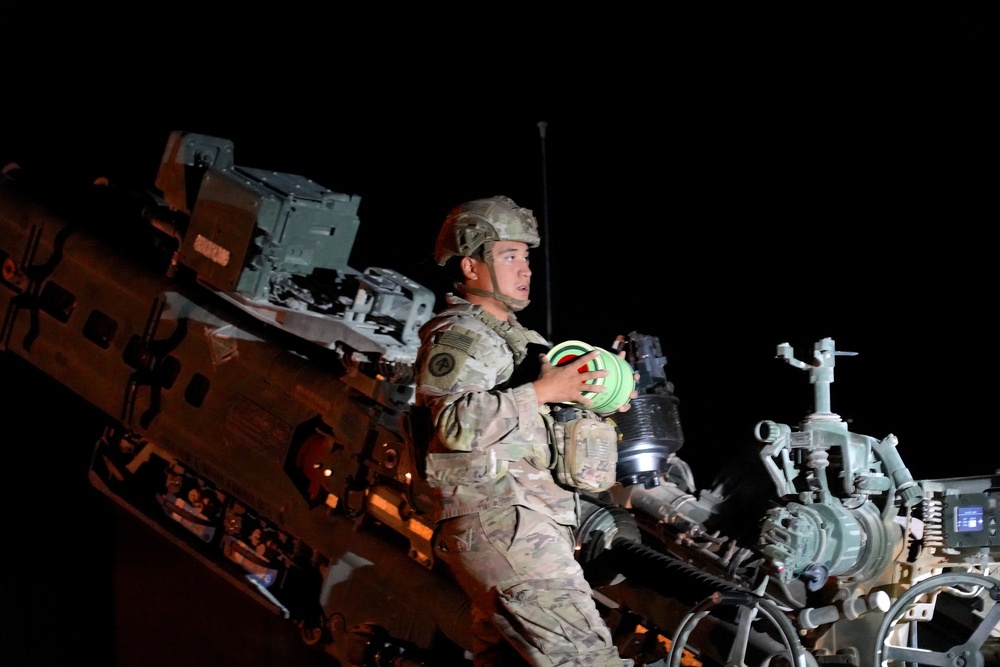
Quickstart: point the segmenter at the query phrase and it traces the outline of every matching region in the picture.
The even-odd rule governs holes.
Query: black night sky
[[[549,264],[538,250],[532,304],[520,319],[544,332],[549,280],[553,340],[582,339],[601,347],[632,331],[659,336],[680,403],[686,443],[679,454],[692,464],[699,482],[710,483],[717,462],[751,440],[753,425],[764,418],[795,425],[813,406],[807,375],[774,359],[777,344],[788,341],[802,360],[824,336],[858,356],[838,358],[831,407],[862,434],[899,437],[901,455],[916,478],[983,474],[998,467],[997,449],[989,437],[1000,370],[995,353],[999,56],[993,17],[969,4],[961,12],[908,4],[879,12],[843,7],[808,12],[776,4],[700,14],[669,4],[652,13],[619,10],[461,12],[443,20],[420,14],[245,3],[228,11],[169,5],[120,12],[108,6],[5,8],[0,15],[0,160],[83,180],[105,175],[119,184],[150,188],[170,130],[183,130],[232,139],[237,165],[301,174],[333,190],[361,196],[361,227],[350,265],[392,268],[430,287],[441,283],[429,256],[438,226],[452,204],[502,193],[535,211],[547,232]],[[62,571],[39,576],[72,576],[75,583],[48,587],[52,614],[36,621],[57,636],[81,609],[62,610],[83,575]],[[91,504],[102,525],[114,522],[113,511],[95,499]],[[7,389],[23,399],[21,374],[7,370]],[[15,474],[36,476],[37,456]],[[77,501],[56,492],[52,510]],[[99,528],[100,538],[124,540],[122,533]],[[43,664],[22,650],[23,664]],[[26,601],[27,614],[46,606]],[[35,526],[26,535],[53,535]],[[24,566],[16,557],[8,577]],[[110,600],[96,614],[111,615]]]

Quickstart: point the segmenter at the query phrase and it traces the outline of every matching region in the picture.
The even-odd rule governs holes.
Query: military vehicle
[[[91,484],[235,586],[298,626],[303,640],[344,665],[469,665],[471,644],[468,599],[437,560],[411,415],[417,331],[435,312],[433,292],[391,268],[353,269],[348,262],[359,226],[359,197],[330,190],[302,176],[237,166],[229,139],[178,131],[169,135],[153,188],[127,192],[104,179],[76,186],[47,181],[10,164],[0,180],[0,347],[63,385],[107,417],[88,472]],[[962,666],[997,664],[1000,654],[999,471],[971,477],[914,480],[889,434],[880,438],[853,432],[833,409],[832,388],[838,351],[834,338],[821,338],[801,360],[789,344],[776,344],[776,365],[802,372],[803,392],[812,391],[813,409],[796,424],[760,421],[749,461],[720,471],[715,484],[701,489],[681,455],[685,437],[660,338],[634,331],[606,343],[625,355],[639,377],[631,410],[613,417],[619,434],[617,482],[610,491],[584,496],[576,551],[621,653],[638,665],[843,665],[869,667],[898,663]]]

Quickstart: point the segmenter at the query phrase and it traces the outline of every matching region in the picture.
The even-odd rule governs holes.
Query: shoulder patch
[[[454,356],[451,352],[442,351],[433,355],[429,361],[428,366],[428,370],[431,375],[438,378],[446,376],[453,372],[456,365],[456,361]]]
[[[446,391],[454,387],[471,357],[470,353],[480,341],[480,334],[467,328],[454,326],[436,334],[433,339],[433,343],[428,351],[428,356],[424,370],[425,376],[423,381],[430,385]]]
[[[480,336],[464,328],[455,327],[443,332],[437,342],[440,345],[446,345],[457,349],[468,354],[471,350],[474,344],[479,340]]]

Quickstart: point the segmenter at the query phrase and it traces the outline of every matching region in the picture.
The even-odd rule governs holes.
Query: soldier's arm
[[[470,451],[496,443],[523,424],[533,425],[538,413],[538,401],[532,383],[504,389],[497,388],[497,366],[511,362],[499,355],[500,351],[488,345],[480,345],[478,340],[468,341],[471,332],[459,330],[456,335],[440,335],[425,350],[418,368],[417,391],[419,401],[429,409],[435,434],[442,445],[453,451]]]

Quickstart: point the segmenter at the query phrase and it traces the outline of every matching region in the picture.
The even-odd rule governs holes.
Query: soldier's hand
[[[586,366],[600,355],[600,350],[592,350],[586,354],[575,358],[560,366],[553,366],[544,353],[540,355],[541,371],[539,378],[533,383],[539,405],[546,403],[576,403],[589,408],[593,401],[584,396],[584,392],[591,393],[600,393],[607,390],[604,386],[584,384],[591,380],[606,377],[611,373],[607,370],[591,371],[586,370]]]

